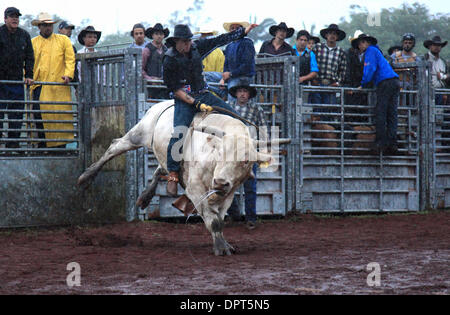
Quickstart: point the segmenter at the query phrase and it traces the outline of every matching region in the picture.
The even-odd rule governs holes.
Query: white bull
[[[251,168],[254,163],[269,163],[274,161],[273,157],[268,154],[257,152],[255,141],[250,137],[249,128],[239,120],[224,114],[197,114],[194,120],[194,128],[190,128],[186,135],[183,150],[181,166],[180,183],[184,187],[186,196],[190,199],[212,235],[215,255],[230,255],[234,250],[223,237],[224,217],[232,202],[235,190],[251,175]],[[117,156],[131,150],[135,150],[144,146],[153,151],[159,163],[152,182],[139,198],[137,204],[143,208],[147,207],[153,197],[159,177],[163,173],[167,173],[167,147],[173,131],[173,117],[174,113],[173,100],[156,104],[151,107],[141,121],[120,139],[115,139],[100,160],[90,166],[78,179],[78,184],[81,185],[93,179],[101,169],[105,163]],[[271,143],[276,144],[288,142],[282,139]],[[178,148],[176,143],[173,148]]]

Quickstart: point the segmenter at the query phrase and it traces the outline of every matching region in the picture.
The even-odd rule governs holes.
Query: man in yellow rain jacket
[[[53,33],[53,26],[58,21],[53,21],[52,17],[47,13],[40,13],[36,20],[32,20],[32,25],[39,27],[40,35],[32,39],[32,43],[35,55],[34,80],[42,82],[55,82],[67,84],[74,78],[75,60],[75,56],[71,42],[67,36]],[[61,139],[63,141],[48,141],[39,143],[39,147],[60,148],[64,148],[68,142],[73,142],[74,136],[74,132],[49,132],[49,130],[74,130],[73,123],[64,123],[44,122],[47,121],[73,121],[73,114],[69,113],[45,113],[45,111],[72,111],[72,105],[40,104],[40,110],[44,111],[41,115],[44,123],[36,123],[37,129],[45,129],[45,140]],[[38,100],[44,102],[71,102],[71,95],[70,86],[52,85],[38,85],[33,87],[33,100]],[[39,132],[39,138],[44,138],[44,134]],[[38,113],[34,119],[40,119]]]

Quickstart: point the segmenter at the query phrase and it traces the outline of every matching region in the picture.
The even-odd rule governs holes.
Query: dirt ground
[[[195,224],[156,222],[123,223],[98,227],[80,227],[0,231],[0,294],[206,294],[295,294],[450,294],[450,211],[403,215],[356,216],[346,217],[303,215],[291,216],[281,220],[261,220],[255,230],[249,230],[242,224],[227,224],[224,232],[226,239],[238,250],[234,256],[216,258],[212,253],[211,237],[202,223]],[[80,267],[81,287],[68,287],[66,279],[73,269],[67,270],[67,264],[77,262]],[[367,266],[371,263],[378,263],[380,270],[380,286],[369,286],[367,280],[377,280]]]

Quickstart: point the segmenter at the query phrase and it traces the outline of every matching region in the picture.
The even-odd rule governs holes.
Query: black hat
[[[70,24],[66,21],[61,21],[58,27],[60,29],[61,29],[71,28],[72,30],[76,27],[72,24]]]
[[[236,98],[236,93],[238,89],[243,88],[247,89],[249,91],[250,95],[250,99],[253,98],[257,95],[257,91],[255,87],[250,86],[250,83],[248,79],[240,79],[238,85],[234,86],[233,87],[229,89],[229,94]]]
[[[400,50],[400,52],[403,48],[403,47],[399,45],[397,45],[390,47],[388,50],[388,55],[391,56],[394,52],[394,50]]]
[[[14,7],[8,7],[4,12],[4,16],[5,18],[9,16],[14,15],[22,16],[22,15],[18,9]]]
[[[175,39],[192,39],[193,35],[188,25],[179,24],[175,26],[173,36],[169,38],[167,38],[166,43],[167,46],[175,46],[174,38]]]
[[[78,36],[78,40],[80,44],[84,46],[85,44],[83,39],[87,33],[92,33],[97,34],[97,44],[100,39],[101,35],[101,31],[96,31],[94,27],[92,26],[88,26],[80,32]]]
[[[167,28],[164,29],[162,25],[159,23],[158,23],[153,27],[148,28],[145,32],[145,34],[148,38],[152,39],[153,33],[157,31],[160,31],[164,33],[164,38],[166,38],[170,33],[169,29]]]
[[[423,45],[424,45],[425,48],[429,49],[430,46],[434,44],[434,45],[438,45],[442,47],[445,47],[447,45],[448,41],[442,42],[441,37],[439,36],[435,36],[430,40],[426,40]]]
[[[328,28],[323,29],[320,31],[320,35],[325,39],[326,39],[326,34],[331,31],[336,31],[338,35],[338,41],[339,41],[343,40],[346,36],[346,33],[343,31],[339,29],[338,25],[334,24],[330,24],[328,27]]]
[[[306,36],[307,40],[309,41],[311,38],[311,36],[309,32],[305,30],[300,30],[297,34],[297,39],[298,39],[302,36]]]
[[[145,27],[140,23],[136,24],[135,24],[132,29],[131,34],[130,32],[131,37],[134,37],[134,30],[138,28],[142,28],[145,32]]]
[[[309,40],[314,40],[315,44],[321,43],[320,42],[320,38],[316,36],[311,35]]]
[[[364,39],[364,40],[368,41],[371,45],[376,45],[378,42],[376,38],[366,34],[360,34],[359,36],[351,41],[351,44],[354,49],[358,49],[359,42]]]
[[[295,31],[294,28],[288,28],[286,24],[287,23],[282,22],[278,25],[274,25],[269,28],[269,32],[271,35],[275,37],[276,33],[279,29],[285,30],[287,33],[286,38],[291,38]]]

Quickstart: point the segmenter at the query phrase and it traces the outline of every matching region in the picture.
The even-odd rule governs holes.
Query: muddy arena
[[[0,294],[83,294],[226,295],[318,295],[339,294],[448,295],[450,291],[450,273],[448,267],[450,256],[450,211],[362,216],[343,216],[291,215],[279,220],[259,220],[256,230],[248,230],[243,223],[226,223],[224,236],[237,250],[236,255],[220,257],[213,256],[210,236],[202,222],[176,223],[154,221],[123,223],[93,227],[65,227],[48,229],[0,230]],[[68,286],[71,270],[67,265],[73,262],[79,265],[79,285]]]

